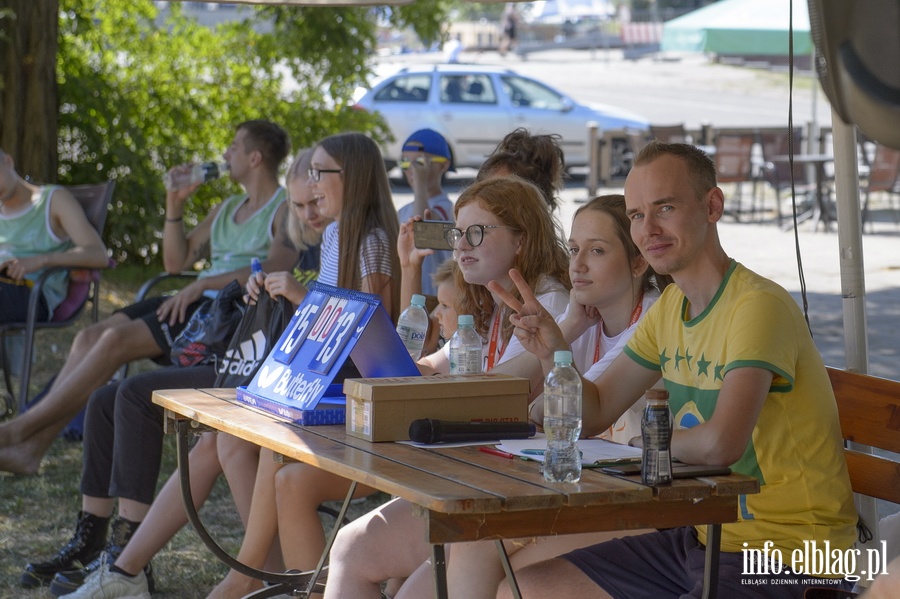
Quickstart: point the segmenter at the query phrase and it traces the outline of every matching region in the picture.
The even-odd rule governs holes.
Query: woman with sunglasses
[[[325,138],[314,148],[308,173],[308,184],[317,200],[320,216],[335,219],[324,231],[318,282],[379,295],[383,305],[394,321],[399,313],[399,265],[396,250],[398,222],[381,153],[374,141],[360,133],[342,133]],[[345,498],[350,481],[310,466],[298,463],[283,465],[276,463],[272,451],[261,449],[247,529],[237,560],[251,567],[262,568],[277,536],[280,541],[285,565],[288,569],[312,570],[325,547],[325,536],[318,514],[318,506],[323,502]],[[261,587],[261,582],[232,570],[208,597],[221,598],[241,597]],[[356,497],[372,494],[373,489],[359,486]]]
[[[477,330],[484,341],[484,370],[526,377],[532,381],[532,389],[540,389],[542,374],[537,359],[527,353],[512,333],[508,310],[486,286],[492,280],[513,293],[518,293],[509,275],[510,268],[523,269],[522,275],[536,291],[539,301],[552,313],[561,314],[568,303],[568,262],[554,222],[542,195],[534,185],[517,177],[500,177],[473,184],[460,195],[455,206],[456,227],[447,232],[459,269],[459,288],[464,291],[458,306],[459,314],[473,314]],[[414,514],[411,504],[401,499],[395,499],[342,528],[332,552],[326,597],[378,598],[382,581],[409,577],[427,560],[430,553],[422,519]],[[449,373],[449,353],[446,347],[419,360],[420,368],[426,372]]]

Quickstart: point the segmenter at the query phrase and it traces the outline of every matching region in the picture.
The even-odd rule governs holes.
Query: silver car
[[[596,121],[602,130],[646,130],[649,124],[647,119],[631,112],[607,105],[583,105],[545,84],[505,68],[449,64],[405,67],[379,81],[358,97],[356,108],[379,112],[384,117],[395,139],[383,148],[385,161],[391,167],[398,162],[403,141],[415,130],[428,127],[439,132],[448,140],[456,167],[478,168],[505,135],[522,126],[534,134],[553,133],[561,135],[567,167],[588,165],[589,159],[587,122]],[[613,174],[625,174],[630,156],[624,135],[613,150]]]

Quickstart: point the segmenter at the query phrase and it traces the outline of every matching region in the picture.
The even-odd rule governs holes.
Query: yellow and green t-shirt
[[[723,380],[730,370],[742,367],[759,367],[774,372],[774,379],[742,458],[731,467],[733,471],[759,478],[761,493],[741,496],[738,523],[722,525],[722,551],[738,552],[745,548],[761,548],[767,540],[784,552],[803,547],[803,541],[830,541],[832,548],[847,549],[854,543],[856,516],[843,450],[835,399],[825,367],[796,302],[784,289],[733,261],[712,302],[700,315],[688,321],[688,300],[676,286],[671,284],[641,322],[624,352],[643,366],[661,371],[669,397],[676,428],[689,428],[711,419]],[[698,527],[699,539],[705,543],[705,527]]]

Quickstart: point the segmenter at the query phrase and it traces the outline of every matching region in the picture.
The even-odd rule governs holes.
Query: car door
[[[505,74],[500,76],[503,91],[511,107],[513,128],[524,127],[534,134],[557,134],[561,136],[561,146],[565,153],[567,165],[587,164],[587,136],[586,122],[581,116],[571,100],[549,87],[531,79],[512,74]]]
[[[447,137],[454,152],[454,158],[458,166],[479,167],[487,155],[491,153],[506,134],[512,130],[508,108],[499,101],[498,91],[490,76],[486,73],[440,72],[438,78],[438,120],[442,123],[441,131]]]

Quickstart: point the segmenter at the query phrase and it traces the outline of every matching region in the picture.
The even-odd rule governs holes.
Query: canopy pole
[[[832,122],[835,175],[835,187],[841,280],[846,366],[848,370],[864,373],[869,372],[868,345],[865,290],[864,257],[862,243],[862,228],[859,191],[858,157],[855,127],[843,122],[837,112],[832,109]],[[855,499],[857,510],[863,522],[872,533],[872,539],[858,542],[859,547],[879,547],[878,512],[875,498],[857,495]],[[848,448],[874,453],[871,447],[849,442]]]

